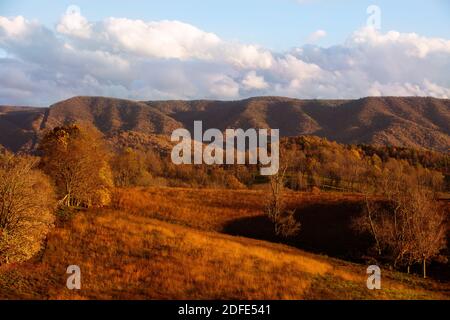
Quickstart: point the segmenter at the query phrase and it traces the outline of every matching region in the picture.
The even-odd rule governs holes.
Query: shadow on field
[[[289,239],[282,238],[275,235],[272,222],[264,215],[237,219],[224,226],[223,232],[228,234],[290,245],[309,252],[317,253],[354,262],[363,263],[369,263],[367,253],[374,243],[369,235],[362,235],[355,232],[351,227],[353,218],[362,214],[362,203],[355,201],[341,201],[325,203],[307,203],[295,208],[296,220],[302,224],[298,235]],[[430,277],[443,281],[450,281],[450,269],[448,263],[433,262],[428,268]],[[420,276],[421,272],[420,264],[412,267],[413,272]],[[447,255],[450,256],[450,234],[449,232]]]
[[[358,234],[351,229],[351,222],[353,218],[361,213],[361,204],[354,201],[339,201],[341,202],[304,204],[300,207],[297,207],[295,212],[296,218],[301,224],[301,229],[298,236],[288,239],[284,239],[275,235],[273,225],[269,219],[264,215],[238,219],[227,224],[224,228],[224,232],[231,235],[236,235],[275,242],[280,242],[294,246],[311,252],[325,254],[332,257],[336,257],[353,261],[361,261],[361,257],[366,253],[372,242],[369,237]]]

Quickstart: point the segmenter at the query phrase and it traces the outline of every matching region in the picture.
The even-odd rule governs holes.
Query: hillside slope
[[[204,190],[156,189],[144,190],[124,190],[131,200],[128,204],[122,203],[126,208],[92,210],[77,214],[74,219],[55,229],[51,232],[42,255],[34,261],[19,265],[4,266],[0,268],[0,299],[20,298],[35,299],[431,299],[448,299],[448,286],[437,282],[382,269],[382,290],[368,290],[366,286],[366,266],[314,254],[281,244],[228,235],[220,232],[219,226],[227,220],[260,214],[254,203],[264,195],[256,192]],[[66,290],[66,267],[73,264],[79,265],[82,273],[82,290]],[[168,193],[171,198],[175,193],[182,194],[183,206],[171,200],[161,201]],[[208,200],[199,205],[200,198]],[[249,202],[242,206],[242,200]],[[307,195],[298,194],[302,199]]]
[[[25,150],[29,150],[33,148],[37,138],[37,134],[40,130],[40,126],[44,118],[45,113],[47,109],[45,108],[17,107],[0,106],[0,144],[9,149],[15,151],[22,149]]]
[[[209,101],[205,100],[187,101],[156,101],[144,102],[98,97],[75,97],[58,103],[46,109],[0,107],[0,143],[12,150],[29,149],[33,147],[33,143],[42,131],[64,123],[77,122],[86,122],[95,126],[108,137],[113,137],[123,132],[136,132],[142,136],[169,135],[174,129],[182,127],[192,130],[194,120],[202,120],[204,128],[217,128],[223,130],[227,128],[279,128],[281,136],[315,135],[344,143],[359,143],[391,145],[433,149],[447,152],[450,147],[450,100],[418,97],[373,97],[354,100],[303,100],[278,97],[259,97],[236,101]]]

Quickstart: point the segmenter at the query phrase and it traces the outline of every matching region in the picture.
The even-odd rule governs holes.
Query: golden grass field
[[[0,267],[0,299],[286,299],[450,299],[450,284],[386,270],[382,270],[382,290],[367,290],[366,285],[366,266],[312,253],[284,244],[225,234],[226,226],[233,221],[261,216],[264,205],[264,192],[255,190],[217,190],[166,188],[153,188],[117,189],[112,207],[104,209],[94,209],[77,213],[70,221],[60,224],[51,231],[42,254],[32,261]],[[292,193],[287,194],[289,205],[298,206],[310,203],[328,203],[330,208],[343,201],[358,202],[358,195]],[[66,267],[73,264],[80,265],[82,289],[73,291],[66,289]]]

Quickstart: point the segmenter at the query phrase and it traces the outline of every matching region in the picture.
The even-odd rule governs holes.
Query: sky
[[[230,0],[226,1],[192,0],[145,1],[141,0],[109,1],[0,0],[0,104],[47,105],[75,95],[102,95],[141,100],[164,99],[193,99],[204,98],[229,100],[258,95],[279,95],[303,98],[356,98],[372,95],[410,95],[450,97],[450,0],[417,1],[311,0]]]

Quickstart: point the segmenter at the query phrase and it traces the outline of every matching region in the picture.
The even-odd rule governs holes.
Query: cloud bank
[[[90,22],[77,11],[65,13],[54,30],[20,16],[0,19],[0,104],[46,105],[76,95],[101,95],[141,100],[164,99],[235,99],[258,95],[279,95],[302,98],[353,98],[385,95],[450,97],[450,40],[422,37],[414,33],[399,33],[394,31],[383,33],[371,28],[363,28],[356,31],[342,44],[325,48],[314,45],[306,45],[281,53],[273,52],[257,45],[226,41],[214,34],[180,21],[145,21],[122,18],[109,18],[99,22]],[[317,38],[326,34],[322,29]]]

